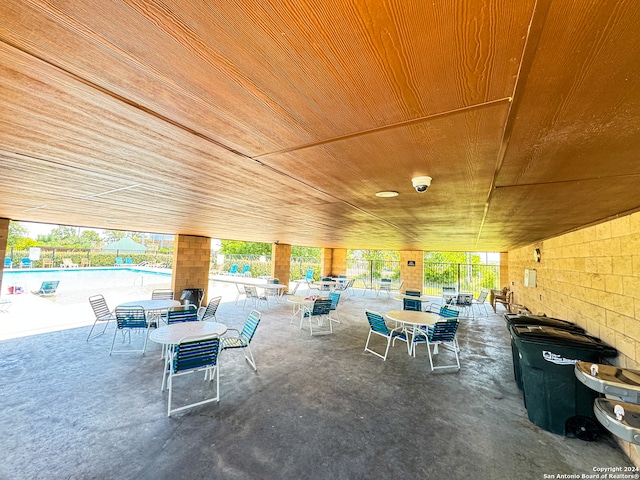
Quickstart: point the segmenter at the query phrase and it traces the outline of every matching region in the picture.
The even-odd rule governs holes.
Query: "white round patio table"
[[[293,312],[291,318],[290,323],[293,323],[293,320],[299,312],[302,317],[303,306],[310,306],[314,303],[314,298],[302,296],[297,296],[293,296],[287,297],[287,302],[293,304]]]
[[[224,323],[205,321],[192,321],[190,322],[184,322],[174,323],[160,327],[150,333],[149,338],[153,342],[165,345],[175,345],[179,343],[182,338],[209,335],[216,335],[220,336],[227,332],[227,327]]]
[[[407,342],[408,354],[412,356],[413,340],[412,340],[416,333],[417,329],[423,326],[432,326],[439,321],[444,321],[444,318],[435,313],[431,312],[425,312],[405,310],[391,310],[386,313],[386,316],[390,319],[401,323],[405,325],[405,327],[410,326],[412,327],[412,334],[411,341]]]

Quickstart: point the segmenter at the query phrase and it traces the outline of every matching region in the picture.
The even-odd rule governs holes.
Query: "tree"
[[[80,236],[80,242],[82,245],[86,245],[86,248],[90,248],[94,249],[99,247],[103,243],[100,235],[97,231],[93,230],[83,230]]]
[[[125,237],[126,236],[126,232],[117,230],[105,230],[103,236],[105,243],[109,244],[119,240]]]
[[[27,240],[31,240],[29,237],[29,233],[27,228],[18,222],[10,221],[7,242],[7,246],[10,247],[18,248],[16,244],[19,242]]]
[[[321,252],[321,248],[306,247],[302,247],[292,246],[291,251],[291,256],[297,258],[301,258],[320,259]]]
[[[221,243],[220,253],[228,255],[234,254],[239,255],[271,255],[271,244],[269,243],[247,242],[231,240],[222,240]]]

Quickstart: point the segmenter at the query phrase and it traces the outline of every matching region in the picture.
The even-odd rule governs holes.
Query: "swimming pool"
[[[139,287],[152,285],[165,286],[171,282],[171,274],[163,271],[154,271],[121,267],[116,268],[103,267],[99,268],[66,269],[5,270],[2,279],[3,293],[7,293],[9,286],[20,286],[26,292],[37,290],[44,281],[60,281],[58,289],[64,291],[83,291],[118,287],[135,286]]]

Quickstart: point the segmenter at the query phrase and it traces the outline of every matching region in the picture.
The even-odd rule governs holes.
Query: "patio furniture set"
[[[148,340],[162,345],[162,392],[166,387],[169,393],[167,412],[168,416],[176,412],[220,400],[219,355],[224,350],[240,349],[244,352],[247,362],[257,371],[257,366],[249,345],[261,320],[261,313],[255,309],[250,312],[242,330],[234,329],[216,321],[216,312],[222,297],[213,297],[206,306],[190,304],[183,305],[173,298],[173,290],[154,290],[151,299],[143,299],[118,305],[114,310],[110,310],[103,295],[96,295],[88,298],[95,315],[95,320],[87,338],[87,341],[105,333],[109,323],[113,320],[116,326],[109,354],[118,353],[145,353]],[[174,378],[196,372],[204,372],[206,381],[215,381],[215,395],[177,407],[173,407]],[[131,332],[140,332],[144,334],[143,345],[138,349],[126,348],[114,350],[115,342],[119,331],[122,336],[122,341],[131,344]],[[98,333],[93,333],[99,323],[105,323]]]

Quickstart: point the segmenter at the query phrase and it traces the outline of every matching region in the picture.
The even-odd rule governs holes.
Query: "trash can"
[[[514,325],[541,325],[564,329],[581,333],[584,333],[584,329],[568,321],[541,315],[504,313],[504,318],[511,336],[511,341],[514,375],[518,388],[522,391],[522,386],[520,360],[518,349],[514,341],[514,336],[510,329]],[[526,407],[526,398],[525,405]]]
[[[547,326],[513,325],[511,328],[516,346],[519,351],[523,390],[529,420],[540,427],[553,433],[564,435],[571,435],[584,440],[596,440],[600,429],[593,412],[594,399],[599,395],[579,381],[574,372],[574,366],[579,360],[590,362],[601,363],[602,359],[617,356],[617,350],[596,338],[582,333]]]
[[[204,296],[204,289],[200,288],[188,288],[183,290],[180,299],[182,301],[183,305],[187,305],[192,304],[199,308],[201,304],[202,300]]]

